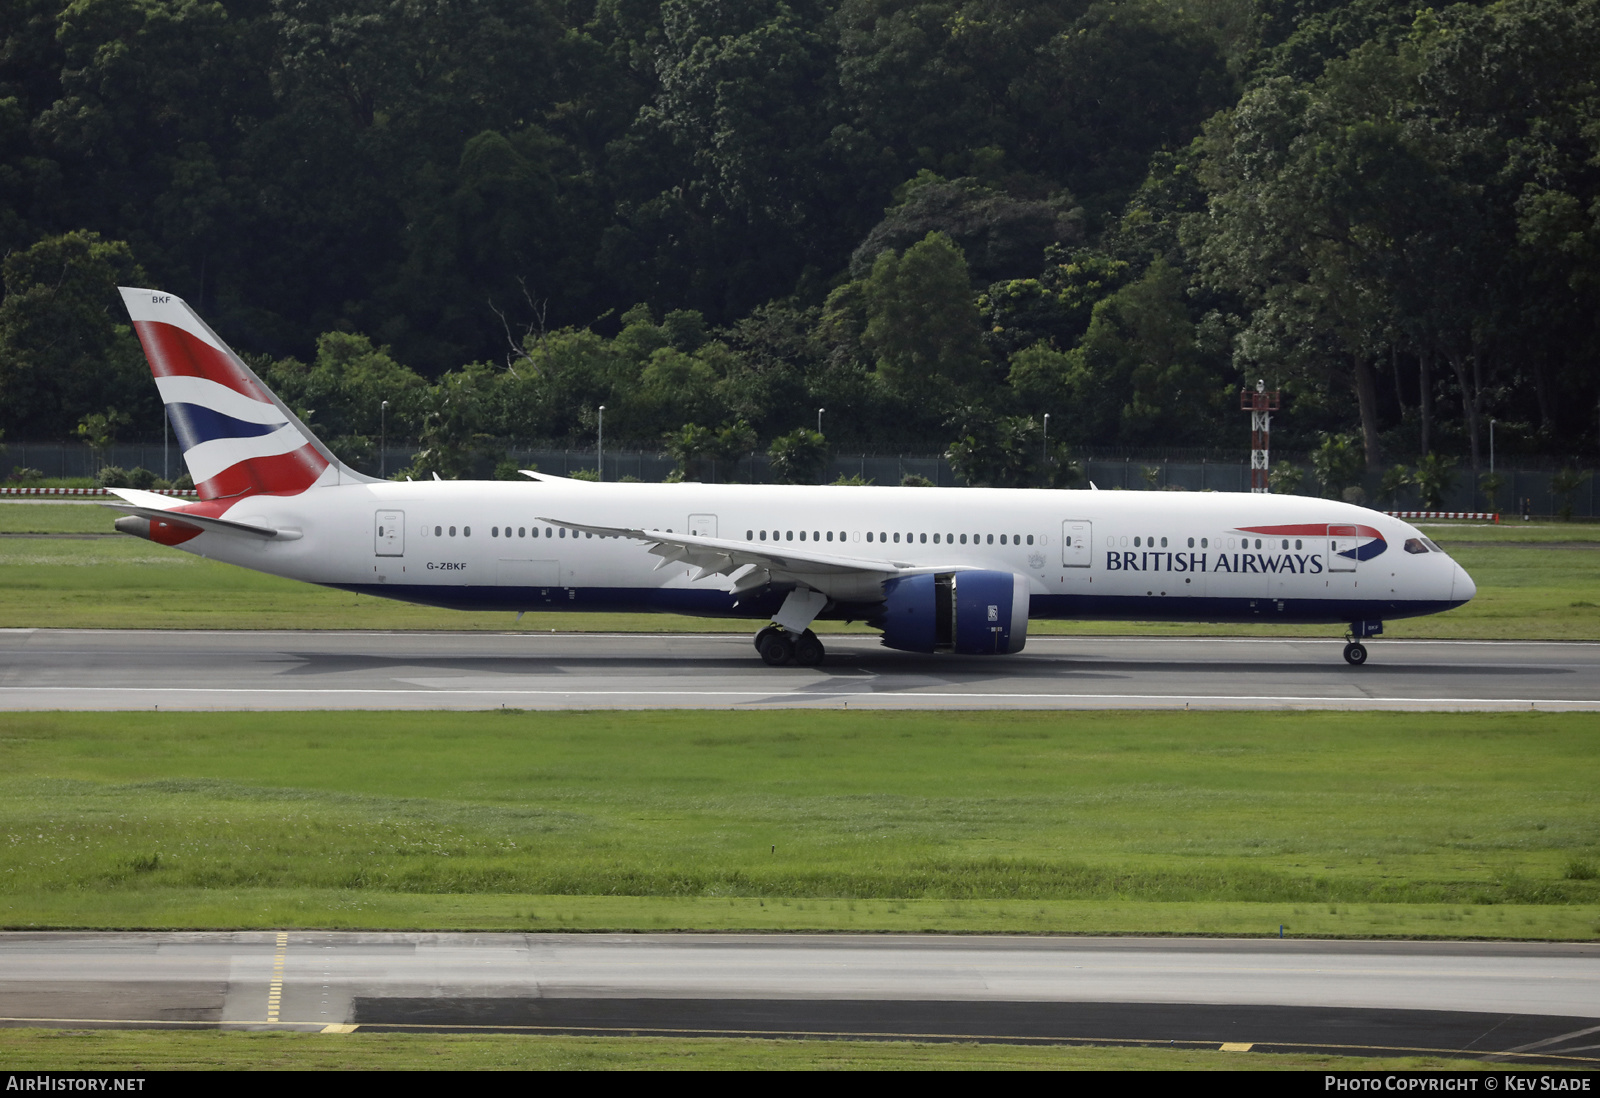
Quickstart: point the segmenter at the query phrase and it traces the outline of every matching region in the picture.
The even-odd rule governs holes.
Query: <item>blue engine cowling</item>
[[[1008,654],[1022,651],[1026,640],[1029,605],[1027,578],[1008,572],[978,570],[910,576],[886,582],[884,607],[867,623],[883,631],[882,643],[889,648],[919,652],[947,651],[962,654]]]

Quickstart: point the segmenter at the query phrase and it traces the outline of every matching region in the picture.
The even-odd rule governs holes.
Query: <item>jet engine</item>
[[[882,643],[889,648],[928,653],[941,651],[962,654],[1007,654],[1020,652],[1025,645],[1029,607],[1029,589],[1026,577],[1008,572],[977,570],[907,576],[885,582],[885,602],[868,624],[883,631]]]

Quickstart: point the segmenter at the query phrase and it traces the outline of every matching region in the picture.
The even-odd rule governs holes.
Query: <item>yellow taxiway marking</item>
[[[1220,1051],[1227,1052],[1249,1052],[1253,1046],[1253,1043],[1245,1042],[1228,1042],[1221,1044]]]
[[[281,1003],[283,980],[283,972],[288,942],[288,932],[278,932],[276,940],[276,945],[271,982],[269,986],[266,1021],[270,1023],[278,1022]]]
[[[355,1032],[359,1026],[352,1024],[330,1024],[321,1028],[320,1033],[327,1034],[346,1034]]]

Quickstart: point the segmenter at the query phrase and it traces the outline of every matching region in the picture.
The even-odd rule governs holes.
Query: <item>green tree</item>
[[[1381,503],[1391,506],[1395,505],[1404,491],[1415,483],[1413,471],[1400,463],[1392,466],[1384,472],[1380,485],[1378,496]]]
[[[666,450],[677,464],[672,478],[676,481],[699,481],[704,479],[704,467],[716,454],[718,441],[716,432],[710,428],[687,422],[680,430],[665,435]]]
[[[878,255],[865,286],[866,324],[862,343],[876,356],[878,373],[893,387],[905,391],[941,383],[952,392],[976,387],[982,381],[977,315],[962,251],[947,235],[932,232],[900,256],[889,250]]]
[[[1355,438],[1349,435],[1324,433],[1320,444],[1312,453],[1313,474],[1324,497],[1339,498],[1346,489],[1359,484],[1364,470],[1363,454]]]
[[[25,433],[36,438],[66,438],[87,410],[110,403],[126,411],[133,421],[154,431],[158,413],[148,368],[129,326],[116,287],[146,282],[126,243],[103,240],[93,232],[74,232],[40,241],[28,249],[6,256],[2,267],[6,293],[0,304],[0,424],[14,436]]]
[[[774,474],[782,483],[818,483],[828,460],[828,446],[826,438],[820,433],[805,427],[773,440],[768,452]]]
[[[1269,484],[1271,492],[1278,494],[1298,494],[1304,478],[1304,469],[1295,463],[1280,461],[1274,464],[1269,475]]]
[[[1068,446],[1058,440],[1046,445],[1041,421],[1027,416],[997,416],[980,406],[967,406],[950,421],[958,436],[948,447],[944,455],[956,473],[971,485],[994,487],[1070,487],[1081,481],[1081,469],[1072,459]]]
[[[1557,514],[1565,521],[1571,521],[1574,509],[1573,497],[1589,478],[1590,474],[1571,467],[1564,467],[1552,475],[1550,481],[1550,490],[1557,503]]]
[[[115,442],[118,432],[130,423],[129,416],[109,406],[103,413],[91,413],[82,417],[76,427],[76,434],[89,445],[97,471],[104,465],[106,453]]]
[[[1417,489],[1422,510],[1437,510],[1441,508],[1445,497],[1453,487],[1456,461],[1434,452],[1420,458],[1412,473],[1412,482]]]

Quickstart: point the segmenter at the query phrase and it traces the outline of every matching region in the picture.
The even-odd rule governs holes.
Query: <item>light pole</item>
[[[386,479],[386,410],[389,404],[388,400],[382,400],[380,406],[380,479]]]
[[[826,408],[819,407],[817,410],[817,426],[816,430],[818,434],[822,434],[822,418]]]
[[[1490,426],[1490,473],[1492,477],[1495,470],[1495,444],[1494,437],[1496,420],[1491,417]]]
[[[1041,458],[1044,463],[1048,464],[1048,430],[1050,417],[1050,413],[1044,413],[1043,418],[1043,437]]]
[[[599,481],[603,482],[603,418],[606,408],[602,404],[598,409],[597,452],[597,469]]]

